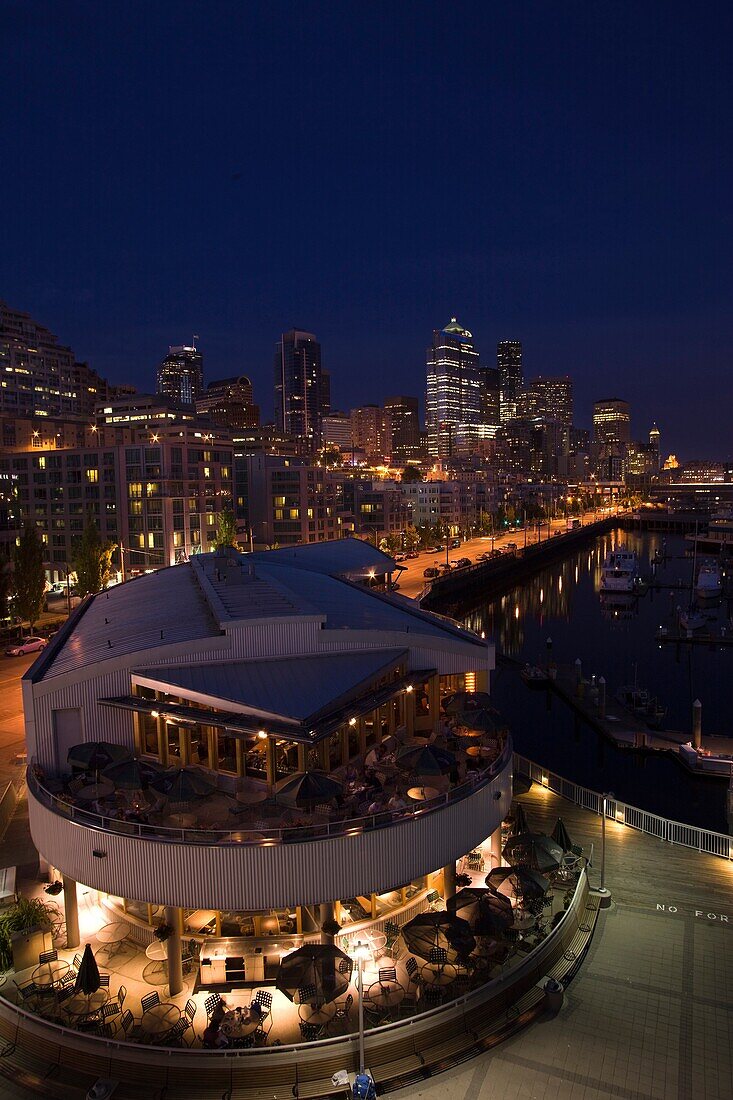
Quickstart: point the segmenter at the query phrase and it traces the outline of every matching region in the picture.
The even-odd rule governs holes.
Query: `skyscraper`
[[[481,385],[479,352],[474,346],[472,333],[460,326],[454,316],[443,330],[434,330],[432,346],[427,350],[426,426],[428,433],[428,450],[431,457],[450,457],[455,454],[457,435],[465,435],[465,428],[477,428],[481,421]]]
[[[321,346],[314,334],[294,329],[282,335],[276,346],[274,364],[275,424],[286,436],[304,438],[312,449],[320,444],[323,389],[321,361]]]
[[[593,420],[594,442],[601,444],[628,444],[630,440],[630,404],[624,400],[616,398],[609,398],[596,401],[593,408]]]
[[[157,393],[165,395],[180,405],[189,406],[195,405],[196,399],[203,394],[203,356],[194,345],[169,346],[169,353],[160,364],[157,374]]]
[[[481,421],[486,428],[496,427],[501,423],[500,410],[500,377],[498,368],[490,367],[483,367],[480,372],[481,384]]]
[[[502,424],[516,416],[516,401],[523,384],[522,359],[522,341],[502,340],[497,345],[497,367],[499,372],[500,390],[500,414]]]
[[[391,456],[392,444],[391,416],[389,411],[374,405],[368,405],[352,409],[350,415],[352,429],[353,449],[364,451],[369,461],[377,464],[382,463]]]
[[[563,426],[571,426],[573,422],[573,384],[570,376],[552,377],[540,376],[531,380],[524,391],[517,397],[517,410],[519,415],[529,418],[542,417],[560,422]]]
[[[259,407],[253,403],[252,383],[246,375],[218,380],[209,382],[204,393],[196,402],[196,409],[199,414],[208,414],[214,422],[233,429],[257,426],[259,422]]]
[[[395,459],[408,460],[415,457],[420,449],[420,430],[418,398],[404,395],[399,395],[385,398],[384,407],[391,417],[392,444],[392,454]]]

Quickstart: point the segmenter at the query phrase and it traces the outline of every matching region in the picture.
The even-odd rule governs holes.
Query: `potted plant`
[[[160,942],[164,942],[172,936],[174,932],[174,928],[163,920],[157,925],[154,931],[154,935]]]
[[[22,969],[31,964],[22,957],[25,953],[23,949],[24,940],[36,932],[42,939],[53,928],[55,913],[42,899],[21,897],[17,902],[0,913],[0,966],[5,972],[15,965],[15,970]],[[39,950],[45,950],[42,942],[32,948],[36,959]]]

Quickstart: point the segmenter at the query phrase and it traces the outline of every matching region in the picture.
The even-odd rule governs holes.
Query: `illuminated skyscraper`
[[[178,404],[185,406],[193,406],[198,398],[203,394],[203,358],[196,346],[169,346],[169,352],[158,368],[157,377],[157,393],[168,397]]]
[[[387,398],[384,403],[385,410],[391,415],[392,453],[395,458],[399,459],[408,460],[415,457],[420,448],[420,428],[418,404],[418,398],[409,396],[401,395]]]
[[[497,344],[497,367],[499,372],[500,394],[500,414],[502,424],[516,416],[516,402],[523,383],[522,358],[522,341],[503,340]]]
[[[274,365],[275,411],[275,424],[286,436],[303,438],[313,449],[319,445],[321,432],[321,411],[324,392],[321,364],[321,346],[314,334],[298,330],[292,330],[284,334],[276,346]]]
[[[466,435],[466,429],[478,428],[481,423],[481,376],[479,352],[474,346],[472,333],[460,326],[454,316],[444,329],[433,331],[433,345],[427,350],[426,426],[428,433],[428,450],[431,457],[450,457],[455,453],[457,437]]]
[[[594,442],[601,444],[628,444],[630,440],[630,404],[624,400],[616,398],[610,398],[595,401],[593,411],[593,420]]]
[[[540,376],[531,380],[517,399],[517,410],[519,415],[526,418],[541,417],[557,421],[565,426],[571,426],[573,422],[573,384],[570,376],[552,377]]]

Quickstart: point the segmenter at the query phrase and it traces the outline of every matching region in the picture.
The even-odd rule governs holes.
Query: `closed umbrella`
[[[511,866],[492,869],[486,877],[486,883],[489,888],[501,895],[523,901],[530,901],[544,897],[550,887],[550,881],[538,872],[526,866]]]
[[[99,990],[101,983],[98,966],[90,945],[86,943],[74,986],[74,991],[86,995],[88,999]]]
[[[172,804],[189,803],[206,797],[216,789],[214,782],[196,768],[186,767],[167,771],[152,782],[153,788],[164,793]]]
[[[402,936],[409,950],[420,957],[429,960],[432,949],[441,948],[446,950],[450,962],[469,954],[475,948],[475,939],[470,926],[467,921],[448,912],[422,912],[402,927]]]
[[[275,789],[277,799],[291,805],[306,808],[312,807],[318,804],[331,802],[343,793],[343,787],[340,781],[332,777],[325,772],[313,769],[308,771],[296,773],[279,782]]]
[[[509,832],[510,837],[529,832],[530,828],[526,813],[522,804],[515,802],[513,805],[513,810],[511,818],[511,826]]]
[[[495,893],[487,888],[467,887],[458,892],[448,903],[450,909],[455,910],[456,914],[469,923],[475,936],[498,936],[511,925],[513,919],[511,903],[507,897]]]
[[[415,744],[406,746],[398,752],[396,760],[399,767],[411,774],[423,776],[434,776],[446,774],[457,764],[455,754],[431,744]]]
[[[320,1005],[333,1001],[348,990],[353,963],[349,956],[332,944],[306,944],[284,957],[281,961],[275,986],[291,1001],[295,1001],[299,990],[307,988],[314,992],[309,993],[310,1003]]]
[[[447,714],[457,714],[464,710],[473,709],[491,705],[491,699],[488,693],[482,692],[474,692],[472,693],[463,691],[455,693],[447,697],[444,705],[444,709]]]
[[[574,846],[563,820],[559,817],[553,829],[551,836],[554,841],[561,847],[564,853],[574,852]]]
[[[112,764],[132,759],[132,754],[126,746],[102,741],[91,741],[78,744],[69,749],[67,756],[67,762],[70,767],[84,770],[101,771]]]
[[[558,869],[562,861],[564,853],[561,847],[549,837],[538,833],[526,832],[511,837],[505,846],[503,852],[504,858],[511,864],[518,864],[529,867],[536,871],[547,873]]]

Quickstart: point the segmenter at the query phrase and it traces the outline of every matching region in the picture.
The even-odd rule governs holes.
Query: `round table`
[[[109,989],[101,988],[95,992],[89,995],[79,992],[63,1002],[62,1007],[70,1015],[78,1017],[85,1017],[99,1011],[103,1005],[109,1001]]]
[[[237,801],[245,805],[255,805],[266,801],[268,797],[268,792],[264,789],[246,789],[237,792],[236,797]]]
[[[41,987],[48,987],[52,986],[69,971],[70,967],[68,963],[62,960],[55,960],[43,963],[36,967],[32,976],[34,982]]]
[[[252,1015],[247,1009],[239,1012],[235,1009],[228,1011],[220,1020],[220,1031],[228,1038],[237,1039],[242,1038],[252,1033],[259,1025],[264,1017]]]
[[[378,981],[371,984],[366,991],[366,998],[374,1004],[384,1008],[392,1007],[400,1003],[405,995],[405,991],[401,984],[395,980],[390,979],[381,983]]]
[[[181,812],[168,815],[163,819],[162,823],[165,827],[178,828],[182,829],[191,828],[196,825],[197,819],[195,814]]]
[[[169,1032],[181,1016],[180,1010],[175,1004],[162,1002],[148,1010],[141,1016],[141,1026],[149,1035],[161,1035]]]
[[[445,986],[449,985],[457,978],[457,971],[455,966],[451,963],[447,963],[439,967],[437,964],[425,963],[421,969],[421,974],[425,981],[432,985]]]
[[[130,931],[129,925],[122,921],[117,921],[108,923],[98,930],[96,937],[99,943],[111,945],[115,945],[121,942],[126,938]]]
[[[410,798],[416,801],[426,801],[437,797],[440,793],[438,789],[430,786],[416,786],[408,789],[407,794]]]
[[[335,1002],[327,1002],[322,1005],[316,1006],[306,1003],[299,1005],[298,1012],[301,1019],[305,1022],[315,1024],[324,1024],[330,1022],[335,1016],[337,1010],[337,1006]]]
[[[464,750],[467,756],[474,758],[484,758],[496,755],[496,750],[484,745],[474,745],[469,746]]]
[[[154,938],[152,942],[147,945],[145,952],[148,959],[160,963],[159,969],[164,972],[167,965],[167,950],[166,943]]]

